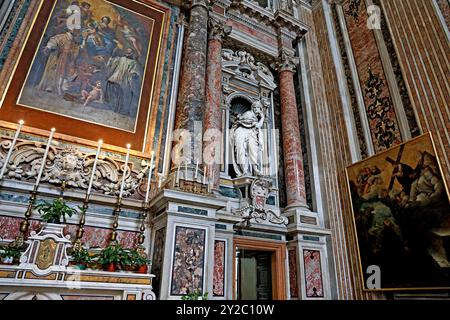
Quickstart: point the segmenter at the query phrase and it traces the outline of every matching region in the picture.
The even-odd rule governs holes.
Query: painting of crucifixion
[[[353,214],[358,241],[364,284],[370,274],[366,272],[369,266],[378,266],[381,274],[381,289],[404,289],[450,287],[450,205],[448,192],[433,145],[431,135],[426,134],[348,167],[347,173],[353,209]]]

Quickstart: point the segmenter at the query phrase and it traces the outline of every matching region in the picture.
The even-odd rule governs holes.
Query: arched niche
[[[222,129],[224,133],[224,139],[223,164],[221,168],[221,178],[232,180],[236,178],[236,174],[233,169],[232,156],[232,146],[230,146],[230,131],[237,114],[242,114],[250,109],[252,104],[256,101],[264,101],[266,110],[263,128],[264,141],[262,171],[263,175],[273,177],[274,186],[278,185],[277,170],[278,169],[276,144],[277,134],[274,123],[274,115],[273,92],[277,86],[270,70],[267,66],[260,62],[256,61],[253,55],[243,50],[235,51],[228,49],[222,49]]]

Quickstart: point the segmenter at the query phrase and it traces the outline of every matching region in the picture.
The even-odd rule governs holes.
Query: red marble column
[[[204,163],[210,165],[211,171],[207,174],[212,177],[212,190],[219,190],[220,184],[220,164],[222,148],[222,138],[221,134],[222,124],[222,113],[220,109],[221,101],[221,82],[222,70],[221,66],[222,48],[222,41],[225,36],[231,33],[231,27],[220,21],[210,18],[209,23],[208,57],[207,62],[206,79],[206,102],[204,118],[204,140],[205,138],[203,153],[204,151]]]
[[[281,120],[283,140],[284,164],[284,169],[286,185],[287,207],[300,207],[307,208],[303,162],[301,143],[299,122],[294,83],[294,72],[295,68],[298,63],[298,59],[288,52],[283,52],[277,64],[279,73],[281,105]]]
[[[177,104],[175,120],[175,130],[187,130],[191,135],[191,139],[190,150],[185,150],[185,154],[179,153],[177,156],[183,161],[187,161],[195,165],[196,158],[194,144],[199,141],[201,149],[201,137],[195,137],[194,135],[199,133],[193,131],[196,125],[202,126],[205,102],[206,72],[206,61],[208,33],[207,35],[209,13],[208,8],[208,0],[193,0],[191,6],[189,23],[187,29],[186,39],[182,61],[182,68],[180,78],[180,85]],[[199,134],[201,135],[203,130],[200,127]]]

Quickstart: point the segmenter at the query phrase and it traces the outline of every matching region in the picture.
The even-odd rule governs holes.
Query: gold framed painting
[[[7,123],[17,123],[19,119],[23,119],[27,125],[24,131],[40,134],[54,125],[63,139],[85,142],[93,142],[103,138],[106,145],[124,148],[129,142],[136,153],[146,153],[150,134],[147,130],[151,115],[153,97],[158,86],[161,48],[168,10],[152,1],[100,0],[47,0],[42,2],[2,101],[0,109],[0,120]]]
[[[395,147],[347,167],[346,172],[352,204],[354,227],[357,235],[361,276],[365,290],[413,290],[450,288],[450,204],[448,191],[436,153],[431,134],[427,133]]]

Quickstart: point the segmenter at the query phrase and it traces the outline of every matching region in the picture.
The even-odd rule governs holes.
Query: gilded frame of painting
[[[423,169],[425,163],[434,164],[436,177],[435,182],[439,181],[439,190],[443,190],[439,199],[444,204],[443,211],[442,221],[447,221],[446,230],[450,231],[450,226],[448,226],[450,219],[450,203],[449,191],[438,156],[432,134],[429,132],[380,153],[348,166],[345,168],[348,192],[349,193],[352,212],[353,229],[356,237],[356,245],[358,253],[358,259],[359,269],[362,285],[364,291],[409,291],[432,290],[448,290],[450,287],[450,280],[448,276],[444,278],[445,284],[441,286],[441,282],[433,280],[434,284],[426,284],[427,280],[417,279],[407,279],[408,276],[415,276],[419,273],[410,272],[402,268],[398,264],[399,271],[387,277],[395,280],[395,276],[403,273],[405,278],[399,277],[399,282],[394,286],[383,286],[383,283],[380,287],[368,288],[368,281],[369,277],[375,274],[373,270],[368,271],[367,268],[372,265],[378,265],[371,262],[378,261],[373,257],[378,257],[379,261],[383,261],[379,254],[385,248],[377,244],[382,243],[387,234],[394,235],[398,240],[397,244],[407,244],[404,248],[405,255],[397,258],[399,261],[403,257],[408,257],[405,262],[400,262],[407,266],[407,264],[415,259],[409,258],[415,247],[409,248],[408,237],[412,239],[415,235],[414,232],[405,227],[409,223],[403,224],[399,222],[404,222],[410,219],[419,221],[423,220],[424,224],[423,228],[412,229],[416,231],[421,230],[429,231],[440,230],[430,226],[426,227],[428,220],[433,220],[435,213],[439,212],[437,208],[438,202],[434,203],[434,208],[429,204],[430,210],[427,211],[427,207],[422,208],[412,211],[419,202],[419,194],[416,190],[411,194],[412,188],[420,189],[420,179],[425,171],[430,172]],[[370,185],[370,179],[374,181],[378,180],[382,186],[386,187],[388,181],[383,181],[383,177],[389,177],[389,184],[386,190],[387,195],[381,187],[379,194],[384,196],[371,198],[371,194],[370,189],[376,184],[374,183],[368,188],[364,187],[368,195],[365,199],[361,197],[361,192],[356,191],[359,186],[362,191],[364,183],[359,183],[356,187],[354,179],[357,175],[356,172],[361,173],[366,168],[370,168],[374,174],[369,173],[366,181],[365,174],[359,176],[359,181],[364,181]],[[401,180],[403,184],[400,183],[397,177],[393,177],[393,174],[398,175],[401,171],[400,177],[411,177],[412,182],[409,195],[405,192],[400,192],[397,196],[399,200],[398,204],[394,201],[390,202],[379,203],[378,206],[372,204],[385,197],[393,198],[395,193],[394,184],[398,189],[406,190],[411,181],[405,180]],[[374,215],[378,213],[383,221],[382,228],[375,218],[364,220],[360,217]],[[415,169],[419,168],[420,174],[416,171],[410,175],[406,175],[407,170],[399,169],[406,164],[405,168],[417,165]],[[373,239],[379,240],[381,235],[381,242],[373,241],[361,241],[363,231]],[[383,157],[386,165],[380,173],[377,166]],[[434,215],[425,217],[428,219],[421,219],[420,213],[425,211]],[[404,216],[408,212],[408,208],[414,214],[410,216]],[[404,239],[403,230],[408,231],[409,235]],[[422,156],[418,162],[417,152],[422,152]],[[415,251],[421,253],[416,256],[424,254],[417,246]],[[380,269],[382,282],[384,275],[382,266]],[[371,225],[371,234],[367,229],[367,225]],[[360,213],[361,208],[365,208],[364,215]],[[450,259],[450,254],[448,251],[446,259]],[[432,248],[431,243],[429,248],[434,250],[429,252],[437,252]],[[360,205],[357,211],[355,207],[358,203]],[[426,245],[430,242],[424,237]],[[411,201],[411,196],[414,196],[414,201]],[[361,223],[361,221],[366,221],[368,224]],[[430,162],[425,161],[426,156]],[[430,258],[436,257],[430,254]],[[366,258],[372,255],[372,259]],[[400,231],[398,235],[395,230]],[[423,149],[418,149],[422,145]],[[392,270],[388,268],[388,273]],[[422,285],[416,285],[421,282]],[[439,223],[437,219],[435,223]],[[416,154],[411,154],[416,151]],[[395,226],[396,222],[399,225]],[[376,279],[372,277],[371,280]],[[408,203],[411,205],[409,208]],[[394,169],[396,165],[397,169]]]
[[[90,146],[96,146],[99,139],[104,140],[103,149],[120,152],[126,152],[126,144],[131,143],[131,155],[148,157],[151,151],[154,132],[152,128],[159,98],[158,93],[160,89],[163,65],[161,61],[165,47],[163,40],[169,24],[169,9],[153,2],[132,0],[133,1],[116,0],[103,2],[116,6],[140,16],[144,16],[152,21],[150,36],[147,46],[148,50],[141,81],[141,88],[134,130],[128,132],[124,130],[90,122],[60,114],[45,111],[20,105],[18,101],[34,62],[50,21],[53,17],[53,11],[60,0],[41,1],[32,20],[31,26],[26,34],[24,44],[20,49],[18,57],[14,64],[13,70],[0,102],[0,127],[15,130],[20,119],[26,120],[22,131],[33,135],[48,136],[50,127],[54,125],[56,129],[55,138],[69,142]],[[96,3],[101,0],[92,0]]]

